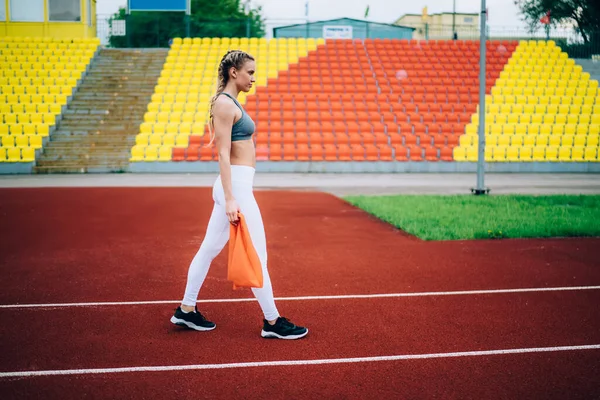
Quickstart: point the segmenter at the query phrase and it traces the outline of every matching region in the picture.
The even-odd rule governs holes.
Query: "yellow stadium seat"
[[[8,148],[7,149],[7,161],[10,162],[20,162],[22,161],[21,156],[21,149],[16,147],[10,147]]]
[[[552,133],[552,129],[553,125],[549,124],[542,124],[540,128],[540,134],[546,135],[550,135]]]
[[[23,133],[26,135],[35,135],[36,133],[36,125],[34,124],[28,123],[23,125]]]
[[[595,135],[590,135],[587,137],[586,146],[598,147],[600,138],[597,134]]]
[[[153,112],[146,112],[144,116],[144,122],[146,122],[151,123],[156,121],[156,119],[157,113]]]
[[[581,162],[585,161],[584,154],[584,147],[582,146],[573,146],[571,150],[571,161],[576,162]]]
[[[523,123],[519,124],[516,124],[515,127],[515,134],[518,135],[525,135],[527,132],[527,125]]]
[[[519,147],[515,146],[511,146],[506,148],[506,161],[513,162],[519,161]]]
[[[553,124],[555,121],[555,116],[551,114],[546,114],[544,115],[543,116],[543,124],[550,125],[548,124]]]
[[[177,135],[175,139],[175,146],[180,147],[187,147],[189,144],[189,135],[183,134],[179,134],[181,135]]]
[[[147,122],[144,122],[140,124],[140,133],[142,134],[146,134],[148,135],[152,133],[152,124]]]
[[[475,136],[467,134],[465,135],[461,135],[459,138],[459,144],[460,146],[465,148],[471,146],[473,143]]]
[[[536,146],[548,146],[550,141],[550,135],[541,134],[541,133],[536,136]]]
[[[546,148],[545,156],[547,161],[557,161],[558,159],[558,153],[559,147],[550,145]]]
[[[505,147],[510,145],[511,139],[512,136],[504,135],[500,135],[499,137],[498,135],[497,144],[499,146],[503,146]]]
[[[577,125],[575,124],[567,124],[565,125],[564,126],[564,133],[568,135],[573,135],[575,134],[577,129]]]
[[[166,133],[166,125],[165,123],[157,122],[153,124],[153,130],[154,134],[159,134],[161,135]]]
[[[560,146],[561,144],[561,136],[556,135],[553,135],[549,136],[549,145],[554,146]]]
[[[172,146],[164,145],[166,146],[162,146],[159,148],[158,161],[170,161],[172,156]]]
[[[476,124],[467,124],[466,129],[465,131],[467,135],[473,135],[477,134],[478,130],[478,128]]]
[[[587,139],[587,135],[576,135],[572,137],[574,138],[573,143],[574,146],[585,147]]]
[[[531,161],[532,159],[533,147],[528,146],[524,146],[519,149],[519,159],[522,161]]]
[[[7,149],[4,147],[0,147],[0,163],[2,162],[6,162],[7,160]]]
[[[563,135],[561,138],[561,146],[566,146],[570,147],[574,145],[574,136],[572,135]]]
[[[567,123],[567,115],[563,114],[559,114],[555,115],[555,123],[558,124],[563,125]]]
[[[31,162],[35,161],[35,149],[31,147],[25,147],[21,149],[22,158],[22,162]]]
[[[523,145],[526,146],[532,147],[536,145],[536,141],[537,137],[536,135],[525,135],[523,141]]]
[[[464,147],[458,146],[453,148],[453,156],[454,160],[459,161],[466,161],[466,151]]]
[[[167,146],[174,147],[175,145],[175,139],[177,135],[175,134],[167,134],[163,136],[162,141],[163,146]]]
[[[545,153],[546,147],[545,145],[543,146],[535,146],[533,149],[532,160],[535,161],[545,161]]]
[[[178,134],[185,134],[190,135],[192,131],[192,124],[190,123],[180,123],[178,127]]]
[[[501,135],[503,131],[503,126],[501,125],[496,125],[496,124],[491,126],[491,134],[494,135]]]
[[[135,138],[135,145],[138,146],[147,146],[149,143],[149,134],[137,134]]]
[[[598,160],[597,147],[586,147],[584,151],[584,157],[586,161],[596,161]]]
[[[16,123],[18,124],[8,124],[11,136],[12,135],[19,135],[23,134],[23,126],[24,125]]]
[[[534,124],[542,124],[543,120],[543,115],[541,114],[537,114],[537,113],[531,115],[531,123]]]
[[[34,136],[29,136],[29,146],[35,149],[40,149],[43,147],[43,143],[42,136],[36,135],[32,135]]]
[[[6,135],[8,136],[1,136],[1,141],[2,147],[14,147],[15,145],[15,138],[16,136]]]
[[[46,124],[37,124],[36,126],[35,124],[36,133],[37,135],[44,136],[44,137],[49,136],[50,130],[50,126]]]
[[[510,138],[510,146],[512,146],[521,147],[523,144],[525,135],[515,134],[517,135],[512,135]]]
[[[571,147],[563,146],[562,145],[559,149],[558,158],[559,161],[572,161],[571,158]]]
[[[135,162],[143,161],[144,159],[144,151],[145,147],[137,145],[136,145],[132,147],[130,161]]]
[[[576,134],[587,134],[589,129],[589,126],[587,125],[578,124],[577,126],[576,124]]]
[[[145,156],[144,160],[148,162],[157,161],[158,159],[158,152],[159,146],[157,145],[150,145],[146,147],[145,152]]]
[[[15,137],[15,146],[18,147],[28,147],[29,145],[29,135],[18,135],[16,136]]]
[[[163,135],[161,134],[151,134],[153,135],[149,135],[149,145],[154,145],[158,146],[162,145],[162,139]]]
[[[466,148],[467,152],[467,161],[476,162],[478,159],[478,151],[477,147],[473,146],[471,146]]]
[[[505,146],[497,146],[492,149],[492,159],[495,161],[506,161],[506,155],[507,147]]]

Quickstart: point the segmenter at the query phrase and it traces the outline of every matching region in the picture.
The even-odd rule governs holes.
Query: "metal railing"
[[[303,19],[270,19],[258,24],[246,18],[221,20],[210,19],[200,20],[187,18],[184,14],[168,13],[145,13],[146,15],[128,20],[115,20],[111,15],[97,15],[97,34],[103,45],[111,47],[168,47],[170,39],[177,37],[273,37],[274,28],[298,24],[296,37],[314,37],[319,28],[313,29],[305,29],[310,21]],[[588,33],[585,37],[571,28],[554,28],[547,31],[543,29],[532,32],[522,28],[508,27],[486,27],[486,38],[493,40],[553,40],[572,58],[600,59],[600,31]],[[479,26],[463,25],[430,26],[422,24],[413,26],[412,39],[423,40],[480,40]],[[362,33],[363,37],[376,38],[386,32],[376,29],[377,22],[372,23],[373,29],[367,29],[367,36],[361,28],[366,24],[360,20],[355,30],[357,36]],[[125,32],[125,36],[120,36],[123,28]]]

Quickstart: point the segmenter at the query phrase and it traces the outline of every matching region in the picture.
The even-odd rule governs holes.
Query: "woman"
[[[172,323],[200,331],[212,330],[216,327],[215,323],[206,320],[196,307],[197,297],[212,261],[223,249],[229,238],[229,224],[238,224],[238,211],[244,214],[253,244],[257,252],[262,265],[263,279],[263,288],[251,288],[264,314],[261,336],[266,338],[297,339],[303,337],[308,333],[308,329],[294,325],[287,319],[280,316],[274,301],[272,287],[267,268],[266,240],[261,214],[253,194],[253,180],[255,172],[255,149],[252,137],[256,125],[236,99],[240,91],[248,92],[254,83],[255,63],[253,57],[243,51],[229,51],[221,60],[218,71],[219,85],[210,107],[210,123],[211,145],[214,139],[218,150],[220,174],[213,187],[214,206],[205,237],[189,268],[185,294],[182,302],[171,319]]]

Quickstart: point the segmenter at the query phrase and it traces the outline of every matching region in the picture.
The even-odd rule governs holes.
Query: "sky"
[[[423,7],[427,6],[429,14],[453,11],[453,1],[456,3],[456,12],[473,13],[479,13],[481,6],[481,0],[336,0],[308,0],[308,17],[310,21],[323,20],[345,17],[363,19],[367,5],[369,6],[369,14],[367,20],[374,22],[392,23],[404,14],[421,14]],[[264,17],[267,21],[267,26],[274,26],[306,22],[305,12],[307,0],[250,0],[253,7],[262,6]],[[512,29],[524,27],[513,0],[485,0],[489,14],[488,23],[491,27]],[[125,6],[127,0],[97,0],[97,14],[111,14],[117,11],[120,6]]]

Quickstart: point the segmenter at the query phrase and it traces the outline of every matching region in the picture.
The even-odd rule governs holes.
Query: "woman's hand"
[[[239,220],[238,211],[239,213],[240,209],[235,199],[231,199],[226,201],[226,214],[228,218],[230,223],[236,226]]]

